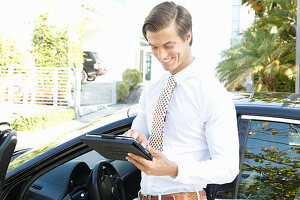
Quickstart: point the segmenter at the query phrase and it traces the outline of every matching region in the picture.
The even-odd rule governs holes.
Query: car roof
[[[234,102],[238,114],[244,114],[263,116],[280,117],[292,119],[300,119],[300,94],[290,93],[285,93],[263,92],[234,92],[230,94],[232,94],[232,98]]]

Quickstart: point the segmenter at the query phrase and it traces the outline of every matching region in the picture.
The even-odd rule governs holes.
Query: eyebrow
[[[174,44],[177,43],[173,41],[169,41],[165,43],[161,46],[165,46],[170,44]],[[149,42],[148,44],[151,46],[156,46],[154,45]]]

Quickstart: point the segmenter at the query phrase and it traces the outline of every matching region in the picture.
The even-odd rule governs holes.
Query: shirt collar
[[[191,75],[193,75],[197,70],[199,66],[197,66],[196,62],[196,58],[195,57],[193,61],[192,62],[192,63],[182,70],[178,72],[174,75],[174,80],[175,80],[177,85],[179,85],[186,79]],[[171,76],[171,73],[170,74]]]

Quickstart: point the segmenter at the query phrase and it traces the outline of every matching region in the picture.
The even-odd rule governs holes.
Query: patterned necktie
[[[167,86],[163,89],[162,93],[159,98],[157,103],[152,124],[152,128],[149,145],[154,149],[159,151],[163,151],[163,131],[167,108],[171,97],[171,95],[176,85],[176,83],[172,75],[168,79]]]

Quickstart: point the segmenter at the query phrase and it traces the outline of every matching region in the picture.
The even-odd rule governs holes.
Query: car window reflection
[[[300,165],[300,137],[299,133],[300,129],[300,125],[263,121],[252,121],[248,137],[242,169],[242,176],[238,191],[238,199],[299,199],[300,175],[299,169]]]

